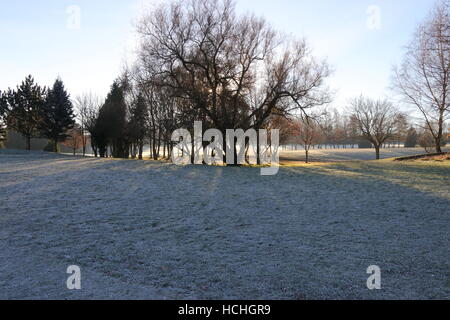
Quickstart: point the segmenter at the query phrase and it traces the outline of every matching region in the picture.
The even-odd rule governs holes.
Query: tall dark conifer
[[[130,117],[129,128],[130,139],[132,140],[133,145],[137,146],[140,160],[144,159],[143,158],[143,153],[144,141],[147,133],[148,109],[144,97],[140,93],[135,100],[131,109],[131,113]]]
[[[119,81],[115,81],[113,84],[104,104],[100,110],[98,119],[96,125],[94,138],[99,148],[100,157],[105,157],[109,145],[111,148],[112,156],[116,158],[129,158],[129,144],[127,136],[126,106],[123,89]]]
[[[49,89],[45,103],[41,111],[41,121],[39,125],[39,129],[43,136],[49,139],[53,142],[54,153],[58,151],[58,143],[64,141],[68,136],[67,132],[74,127],[75,122],[72,102],[70,100],[70,96],[67,92],[61,79],[57,79],[51,89]]]
[[[0,91],[0,148],[2,148],[7,137],[7,130],[5,120],[6,120],[7,110],[8,112],[7,104],[6,95],[4,94]]]
[[[6,98],[9,108],[7,119],[7,127],[21,134],[26,140],[27,146],[27,150],[31,150],[31,138],[39,136],[39,125],[41,121],[42,110],[45,104],[45,100],[46,90],[35,83],[34,79],[30,74],[15,91],[9,90],[6,96]]]
[[[0,90],[0,118],[3,118],[5,116],[7,109],[6,95]]]

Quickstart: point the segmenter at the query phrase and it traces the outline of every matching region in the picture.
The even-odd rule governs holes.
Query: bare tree
[[[433,137],[429,130],[426,129],[422,127],[419,131],[417,141],[420,146],[428,153],[433,153],[435,149],[435,142]]]
[[[294,127],[294,134],[300,143],[304,147],[306,159],[305,162],[309,164],[309,153],[312,147],[316,144],[320,143],[323,139],[324,136],[323,131],[319,124],[318,120],[318,116],[310,117],[312,116],[301,116],[299,120],[295,122]]]
[[[418,108],[423,117],[426,126],[433,138],[437,152],[441,152],[441,143],[444,131],[444,123],[449,116],[450,106],[450,0],[442,0],[437,4],[428,20],[419,27],[412,42],[410,43],[408,51],[400,68],[396,68],[394,85],[404,98],[405,102]]]
[[[376,152],[376,160],[380,159],[380,149],[385,142],[392,137],[395,136],[396,131],[395,131],[399,113],[396,111],[391,103],[385,100],[377,100],[375,101],[361,96],[361,97],[354,99],[351,104],[351,112],[353,121],[357,126],[361,134],[374,145]]]
[[[74,156],[75,156],[78,149],[83,146],[83,133],[80,126],[79,125],[75,125],[75,127],[71,129],[67,132],[67,137],[63,144],[64,145],[72,150]]]
[[[235,14],[234,3],[229,0],[188,0],[175,2],[161,6],[142,18],[138,26],[138,31],[141,38],[138,66],[152,76],[148,78],[158,86],[169,88],[172,96],[180,100],[186,107],[183,111],[191,115],[195,115],[205,122],[205,128],[211,125],[225,133],[227,129],[260,129],[272,114],[285,116],[295,113],[305,113],[307,109],[330,102],[330,95],[323,81],[331,74],[327,62],[315,60],[305,42],[280,36],[264,19],[249,15],[239,16]]]
[[[268,124],[266,127],[267,130],[278,129],[279,133],[280,145],[284,145],[287,144],[295,133],[295,123],[292,119],[281,116],[275,115],[274,115],[269,118]]]
[[[89,134],[91,138],[91,146],[95,156],[97,156],[97,149],[95,143],[92,139],[96,121],[98,117],[99,108],[101,104],[99,99],[91,93],[84,93],[76,98],[74,103],[76,107],[77,111],[77,115],[80,126],[80,131],[82,132],[81,139],[82,146],[83,150],[83,156],[87,155],[86,154],[86,148]]]

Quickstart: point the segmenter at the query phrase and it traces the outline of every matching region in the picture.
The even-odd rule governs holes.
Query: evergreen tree
[[[7,119],[7,127],[23,135],[26,140],[27,146],[27,150],[31,150],[31,138],[38,137],[39,131],[38,131],[41,120],[42,110],[45,104],[45,100],[46,90],[35,83],[34,79],[30,74],[15,91],[11,90],[8,91],[6,98],[9,108]]]
[[[102,106],[99,112],[99,115],[95,123],[95,125],[91,133],[91,143],[95,145],[97,151],[99,156],[103,158],[107,156],[107,150],[109,143],[109,141],[106,130],[107,130],[106,125],[105,112]]]
[[[7,105],[6,97],[0,90],[0,148],[2,148],[3,147],[7,137],[7,130],[5,122],[6,115],[8,110]]]
[[[51,89],[49,89],[44,106],[41,110],[41,121],[39,125],[39,129],[43,136],[49,139],[53,142],[53,151],[58,152],[58,143],[64,141],[68,136],[67,132],[74,127],[75,122],[74,117],[73,106],[69,95],[66,91],[63,83],[61,79],[57,79]]]
[[[109,145],[111,148],[112,156],[116,158],[129,158],[129,143],[127,135],[127,122],[126,120],[127,112],[123,89],[119,81],[115,81],[113,84],[104,104],[100,110],[96,125],[94,132],[94,139],[98,147],[99,151],[101,157],[105,157]]]
[[[139,159],[142,160],[143,158],[143,152],[144,142],[147,132],[147,115],[148,111],[146,103],[144,97],[140,93],[135,100],[131,109],[131,113],[129,125],[129,129],[130,139],[132,141],[133,147],[138,147]]]
[[[6,115],[7,109],[7,105],[6,96],[0,89],[0,119],[4,119],[2,118]]]
[[[417,132],[415,128],[412,127],[408,130],[405,142],[405,148],[415,148],[418,143],[418,136]]]

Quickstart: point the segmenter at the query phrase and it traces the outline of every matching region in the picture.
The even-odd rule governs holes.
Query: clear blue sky
[[[131,55],[133,39],[133,23],[144,5],[158,0],[0,0],[0,90],[15,86],[28,74],[32,74],[41,85],[50,85],[58,75],[62,78],[73,97],[85,91],[91,91],[101,96],[106,94],[111,83],[119,73],[123,64]],[[329,84],[338,91],[335,105],[341,107],[352,97],[361,93],[374,97],[381,97],[388,94],[392,66],[400,61],[404,51],[404,47],[411,38],[417,25],[424,19],[433,5],[434,0],[236,0],[239,12],[254,12],[265,17],[278,29],[290,34],[306,37],[318,56],[327,57],[336,71]],[[67,9],[74,5],[80,8],[80,29],[73,23],[74,12]]]

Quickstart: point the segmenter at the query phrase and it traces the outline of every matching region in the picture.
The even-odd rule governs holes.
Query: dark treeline
[[[81,124],[90,135],[92,148],[95,156],[104,157],[143,159],[144,146],[150,146],[150,157],[156,160],[170,157],[173,146],[171,139],[172,133],[181,122],[181,116],[175,111],[176,107],[174,100],[163,88],[142,85],[130,78],[128,71],[121,77],[115,81],[104,103],[99,105],[92,102],[92,98],[85,96],[77,99],[77,105],[81,115],[80,120]]]
[[[369,99],[362,96],[350,101],[346,114],[330,109],[332,94],[325,83],[332,71],[326,61],[316,59],[304,40],[287,37],[272,28],[266,20],[252,15],[236,15],[232,0],[189,0],[161,5],[142,17],[137,25],[140,42],[137,59],[114,86],[99,115],[99,155],[105,156],[105,145],[109,145],[113,156],[128,156],[125,150],[139,150],[140,158],[144,139],[151,147],[151,154],[154,159],[164,156],[169,156],[172,150],[171,133],[178,128],[186,128],[192,132],[194,121],[202,121],[204,131],[213,128],[219,129],[225,138],[227,129],[281,129],[282,143],[296,142],[308,148],[320,144],[335,147],[348,144],[375,148],[378,159],[380,147],[389,146],[415,146],[419,144],[427,148],[432,147],[439,151],[446,139],[443,130],[448,109],[448,56],[448,7],[444,2],[439,2],[430,18],[420,28],[412,46],[422,53],[422,64],[426,63],[432,72],[417,76],[415,80],[420,84],[421,78],[443,76],[443,82],[432,83],[431,93],[444,98],[419,107],[425,120],[415,124],[390,101]],[[117,110],[117,128],[113,130],[101,125],[111,112],[107,110]],[[424,36],[436,45],[436,49],[421,48]],[[395,83],[400,94],[409,97],[400,80]],[[118,90],[123,94],[113,93]]]
[[[305,41],[284,37],[270,26],[264,19],[249,15],[237,16],[232,1],[192,0],[162,5],[140,20],[137,30],[141,40],[137,59],[113,85],[105,102],[99,110],[91,136],[94,153],[100,157],[111,156],[122,158],[135,157],[142,158],[143,144],[150,145],[151,155],[154,159],[171,156],[173,145],[170,137],[175,129],[184,128],[193,131],[194,121],[202,121],[204,131],[213,128],[219,129],[225,138],[227,129],[254,129],[269,128],[276,117],[290,117],[331,101],[331,95],[324,82],[331,72],[328,64],[313,57]]]
[[[9,89],[4,92],[0,92],[0,123],[2,140],[6,140],[6,129],[13,130],[19,133],[25,138],[27,145],[27,150],[31,149],[31,138],[45,137],[50,140],[52,144],[51,151],[58,152],[58,143],[66,140],[68,131],[73,128],[75,124],[73,106],[69,95],[65,90],[63,82],[59,79],[56,80],[52,88],[48,88],[42,87],[37,84],[32,76],[28,76],[16,89]]]
[[[306,110],[331,102],[331,95],[325,83],[331,72],[327,63],[313,57],[305,40],[285,37],[271,27],[265,19],[249,15],[237,15],[232,1],[192,0],[162,5],[141,19],[137,29],[141,40],[137,60],[127,76],[134,82],[133,88],[146,99],[149,109],[151,129],[150,138],[152,153],[157,155],[160,141],[168,144],[170,153],[170,135],[172,130],[180,127],[193,131],[194,121],[202,121],[204,131],[213,128],[220,130],[225,140],[227,129],[257,129],[269,128],[276,117],[286,117],[308,112]]]

